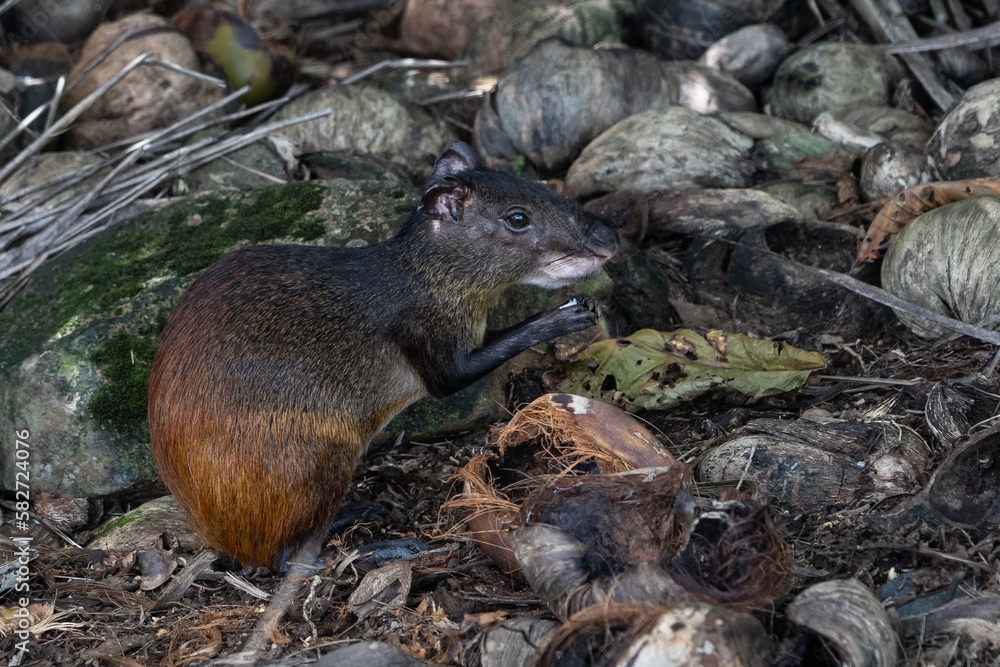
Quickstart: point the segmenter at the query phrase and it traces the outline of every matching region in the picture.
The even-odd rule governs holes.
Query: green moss
[[[19,363],[58,333],[68,333],[79,319],[92,314],[110,312],[118,302],[139,294],[151,279],[170,274],[187,275],[203,269],[221,257],[226,249],[242,241],[254,243],[286,237],[312,241],[324,234],[323,220],[305,215],[321,206],[323,199],[323,185],[311,181],[255,190],[230,197],[206,196],[166,213],[148,213],[126,222],[69,252],[60,261],[43,266],[28,285],[0,314],[0,367],[9,367]]]
[[[108,535],[112,532],[121,528],[141,518],[138,514],[129,513],[129,514],[118,518],[110,522],[96,532],[93,539],[96,540],[100,539]]]
[[[124,435],[137,439],[148,440],[148,432],[146,422],[148,385],[153,358],[158,342],[158,337],[153,335],[135,336],[119,331],[102,346],[91,353],[91,361],[101,369],[105,382],[89,401],[88,410],[99,425],[112,427]]]
[[[514,160],[512,164],[512,170],[515,175],[521,177],[525,167],[526,160],[524,155],[518,155]]]
[[[292,236],[306,240],[312,240],[320,237],[324,235],[326,231],[326,227],[324,221],[316,216],[312,218],[303,218],[293,231]]]
[[[322,228],[307,239],[296,233],[298,224],[305,214],[316,209],[321,205],[323,197],[320,186],[312,182],[296,182],[285,186],[267,188],[260,190],[253,206],[242,207],[226,230],[233,242],[243,239],[256,243],[289,235],[309,240],[315,239],[322,235]]]

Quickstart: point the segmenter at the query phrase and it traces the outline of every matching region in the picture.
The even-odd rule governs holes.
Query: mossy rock
[[[835,156],[850,157],[850,153],[842,148],[837,144],[823,137],[805,132],[789,132],[772,136],[757,142],[758,149],[766,157],[766,166],[788,173],[789,176],[797,176],[796,165],[802,160],[809,157],[821,160]]]
[[[627,189],[650,193],[670,188],[701,187],[746,187],[755,169],[749,155],[754,142],[717,119],[680,106],[642,112],[622,120],[604,132],[587,145],[569,169],[565,181],[568,190],[575,196],[582,197]]]
[[[916,149],[924,150],[936,127],[932,122],[918,115],[890,107],[869,106],[852,109],[844,114],[843,120],[863,130],[880,135],[890,142]]]
[[[209,195],[172,205],[121,223],[41,267],[0,315],[0,429],[30,431],[32,488],[66,496],[91,496],[125,492],[144,496],[160,487],[149,449],[145,418],[146,386],[150,366],[163,324],[185,288],[198,273],[235,245],[273,241],[338,245],[375,243],[393,235],[401,218],[415,205],[416,192],[391,181],[336,181],[279,185],[230,195]],[[14,488],[12,441],[0,445],[0,478],[7,488]]]
[[[282,129],[277,133],[292,142],[296,155],[322,151],[335,152],[339,151],[378,156],[424,177],[429,176],[436,157],[457,140],[457,136],[445,120],[419,106],[378,88],[358,86],[329,86],[305,94],[290,102],[275,114],[274,120],[286,120],[314,112],[330,110],[329,115]]]
[[[87,548],[114,551],[133,551],[139,548],[154,548],[164,531],[175,537],[185,551],[194,551],[208,545],[204,538],[199,535],[176,500],[173,496],[163,496],[147,502],[102,526],[96,533]]]
[[[838,203],[837,193],[834,188],[826,185],[813,185],[791,182],[770,185],[762,187],[762,191],[792,206],[807,220],[815,220],[828,211],[832,205]]]
[[[760,113],[739,111],[721,113],[717,116],[735,130],[755,140],[764,139],[776,135],[791,132],[799,132],[808,133],[810,128],[796,122]]]

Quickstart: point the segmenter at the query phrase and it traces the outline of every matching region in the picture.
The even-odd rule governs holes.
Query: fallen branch
[[[754,252],[763,253],[779,258],[781,261],[793,264],[806,271],[820,276],[837,285],[871,300],[907,314],[915,318],[929,321],[955,332],[981,341],[1000,346],[1000,332],[994,331],[958,320],[910,303],[882,289],[841,273],[804,264],[768,249],[744,247]],[[722,239],[714,239],[730,243],[735,246],[743,244]]]
[[[917,34],[904,13],[897,0],[851,0],[852,4],[875,34],[890,43],[903,42],[910,42],[917,39]],[[908,53],[900,55],[916,78],[941,110],[949,109],[955,97],[947,91],[938,77],[932,62],[923,53]]]

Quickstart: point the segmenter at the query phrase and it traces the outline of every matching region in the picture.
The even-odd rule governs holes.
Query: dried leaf
[[[907,189],[879,211],[869,227],[865,236],[858,245],[857,262],[870,262],[879,258],[884,247],[896,237],[905,225],[927,211],[975,196],[990,194],[1000,194],[1000,181],[993,179],[972,179],[959,181],[931,183],[917,186]]]
[[[597,398],[632,411],[640,409],[668,409],[706,394],[739,403],[746,403],[802,387],[810,372],[826,367],[822,354],[806,351],[780,342],[752,339],[741,334],[729,334],[715,330],[703,337],[691,330],[684,329],[667,333],[644,329],[627,338],[603,340],[589,347],[571,367],[571,373],[560,390]]]
[[[348,609],[361,620],[381,609],[394,609],[404,605],[410,590],[412,579],[412,562],[399,560],[368,573],[348,599]]]
[[[137,551],[137,559],[141,569],[142,577],[140,585],[140,590],[152,590],[159,587],[168,580],[178,565],[178,559],[172,552],[159,549],[148,549],[142,548]]]

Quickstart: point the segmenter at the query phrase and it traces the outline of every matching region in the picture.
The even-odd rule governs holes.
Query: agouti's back
[[[440,397],[470,383],[529,345],[588,326],[595,316],[581,306],[542,313],[482,347],[487,309],[504,288],[522,281],[556,287],[592,271],[615,251],[616,235],[577,205],[542,186],[505,175],[476,171],[467,147],[456,146],[441,157],[421,204],[395,238],[372,247],[348,249],[285,245],[239,248],[206,270],[190,287],[167,322],[150,381],[149,423],[154,455],[165,483],[207,540],[246,565],[282,567],[297,545],[330,524],[351,480],[356,459],[363,446],[395,413],[427,393]]]

